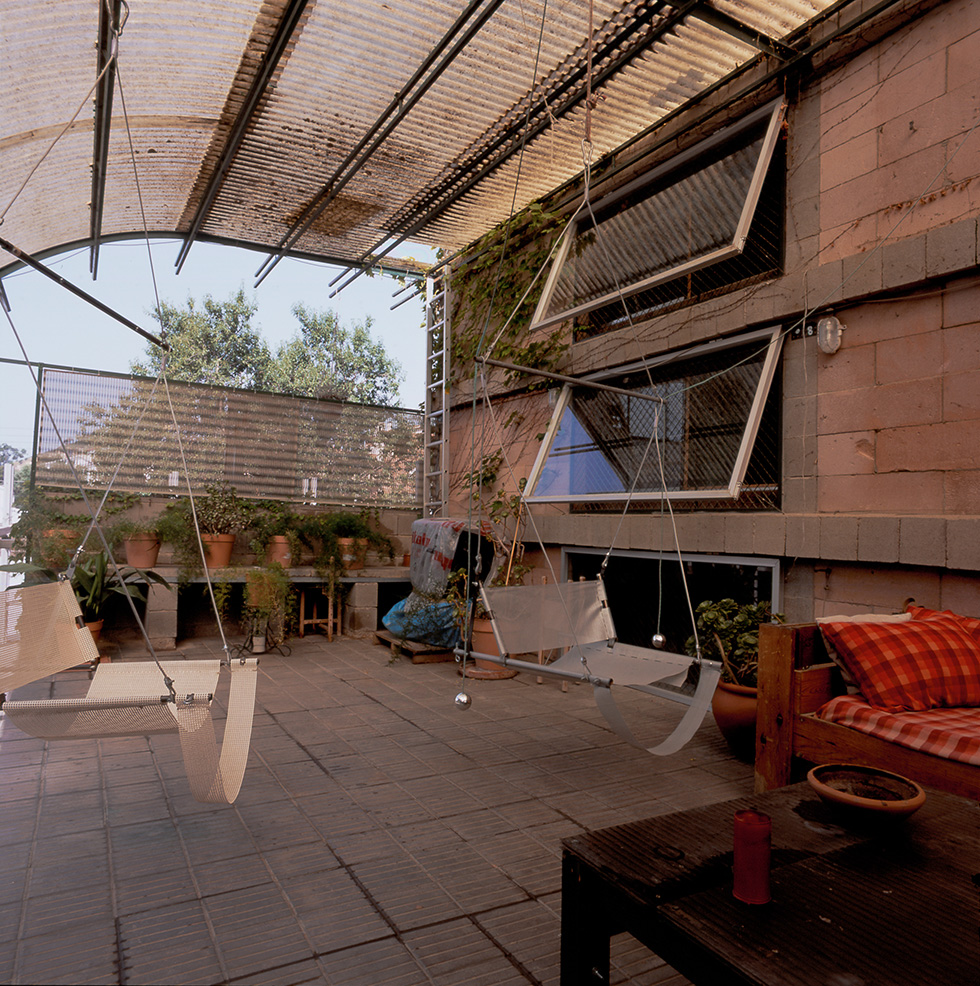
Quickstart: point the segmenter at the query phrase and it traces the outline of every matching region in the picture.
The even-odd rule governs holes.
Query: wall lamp
[[[826,354],[834,354],[839,350],[841,343],[841,336],[846,327],[842,325],[838,318],[831,313],[820,318],[817,323],[817,341],[819,349]]]

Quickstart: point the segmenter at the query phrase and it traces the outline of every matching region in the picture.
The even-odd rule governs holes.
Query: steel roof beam
[[[193,243],[197,238],[208,216],[230,168],[240,148],[248,127],[292,38],[310,0],[291,0],[278,23],[273,37],[232,126],[220,155],[215,165],[174,265],[179,273]]]
[[[275,251],[269,255],[256,272],[256,286],[267,276],[315,220],[321,215],[340,192],[443,73],[497,9],[505,0],[491,0],[458,39],[457,36],[484,0],[471,1],[367,132],[331,176],[279,243]]]
[[[796,49],[757,30],[748,26],[736,18],[707,4],[699,4],[690,12],[693,16],[766,54],[772,55],[782,61],[789,61],[798,53]]]
[[[585,61],[558,85],[540,97],[527,117],[538,121],[525,127],[525,118],[512,124],[475,158],[464,161],[437,187],[433,189],[402,218],[395,217],[385,238],[380,240],[330,283],[334,284],[356,267],[359,271],[341,286],[343,288],[374,263],[435,219],[519,150],[521,145],[542,133],[554,119],[559,119],[586,98],[586,92],[581,86],[587,72]],[[660,40],[683,20],[700,0],[681,4],[657,3],[641,17],[632,21],[603,45],[593,58],[594,64],[605,62],[593,74],[593,87],[600,85],[644,50]],[[667,5],[676,9],[636,42],[621,48],[624,42],[659,15]],[[560,106],[554,108],[550,101],[561,95],[567,96]],[[387,243],[387,247],[379,253],[375,252]],[[396,235],[396,239],[389,243],[390,235]]]
[[[105,197],[105,187],[116,67],[115,58],[115,41],[120,29],[120,14],[121,0],[110,0],[106,3],[99,3],[99,18],[97,48],[97,75],[99,79],[94,98],[93,145],[90,208],[90,271],[94,281],[97,277]]]

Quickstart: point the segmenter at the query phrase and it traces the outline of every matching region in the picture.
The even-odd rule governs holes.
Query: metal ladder
[[[424,418],[423,477],[423,517],[445,517],[447,508],[449,449],[448,393],[450,368],[450,271],[446,267],[439,276],[426,278],[426,334],[427,346]]]

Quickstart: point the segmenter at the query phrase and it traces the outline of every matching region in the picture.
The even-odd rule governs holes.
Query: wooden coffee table
[[[561,986],[591,986],[609,982],[609,939],[614,934],[627,931],[696,984],[772,986],[835,984],[842,986],[969,986],[980,983],[980,803],[930,790],[925,805],[907,820],[871,825],[842,820],[803,783],[743,799],[652,818],[563,840]],[[749,806],[772,816],[772,902],[746,906],[731,895],[733,812]]]

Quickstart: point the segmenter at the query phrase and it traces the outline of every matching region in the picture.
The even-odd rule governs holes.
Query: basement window
[[[567,229],[531,325],[534,330],[570,320],[579,339],[609,331],[780,272],[782,250],[783,204],[783,168],[770,166],[781,147],[779,136],[786,104],[778,99],[667,162],[602,201]]]
[[[583,384],[563,387],[528,484],[528,502],[599,503],[660,501],[664,495],[671,500],[710,501],[735,500],[751,490],[746,502],[754,507],[777,505],[779,485],[779,399],[770,392],[778,364],[782,335],[778,327],[698,346],[681,354],[668,354],[594,380],[618,390],[604,390]]]

